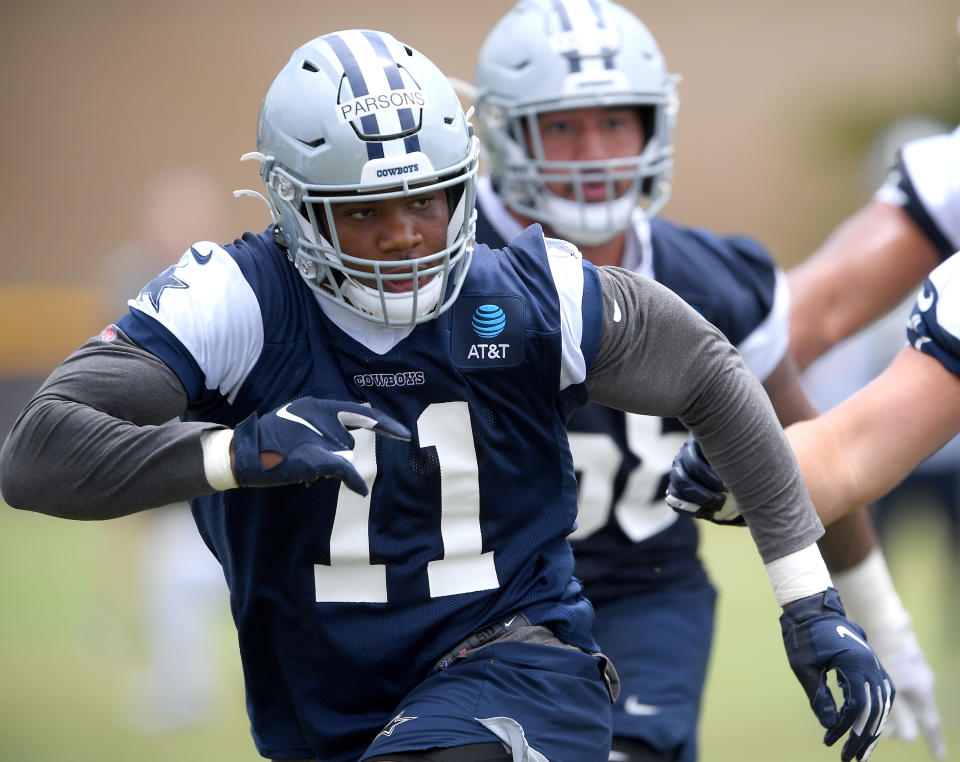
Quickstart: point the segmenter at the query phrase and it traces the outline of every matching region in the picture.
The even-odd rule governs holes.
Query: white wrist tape
[[[204,470],[206,479],[215,490],[220,491],[235,488],[239,486],[234,475],[230,460],[230,448],[234,433],[232,429],[216,429],[202,432],[201,437]]]
[[[879,548],[875,547],[860,563],[850,569],[833,573],[833,579],[849,618],[862,626],[870,638],[901,631],[910,621],[910,617],[895,589],[884,558]]]
[[[832,585],[830,575],[820,553],[818,546],[814,543],[800,550],[766,564],[766,569],[775,593],[776,599],[780,606],[823,591]]]

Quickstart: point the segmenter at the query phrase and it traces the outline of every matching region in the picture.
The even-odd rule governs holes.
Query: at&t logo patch
[[[478,307],[473,314],[472,325],[475,333],[482,339],[492,339],[502,333],[506,325],[506,317],[501,307],[491,304],[486,304]]]
[[[480,368],[487,367],[508,367],[520,364],[524,357],[523,330],[524,305],[520,298],[512,295],[499,297],[461,295],[454,306],[453,325],[453,350],[455,363],[460,367]]]

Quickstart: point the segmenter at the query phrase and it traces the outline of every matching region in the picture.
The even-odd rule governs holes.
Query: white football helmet
[[[492,174],[504,203],[518,213],[548,225],[556,234],[582,245],[599,245],[628,227],[638,202],[650,216],[660,209],[669,197],[673,162],[672,136],[678,102],[674,83],[654,38],[639,19],[621,6],[606,0],[521,0],[490,32],[478,56],[475,75],[477,119]],[[646,140],[642,153],[628,159],[559,162],[545,160],[537,116],[542,113],[592,107],[617,107],[635,106],[641,109]],[[548,191],[547,178],[556,181],[558,172],[566,174],[578,199],[573,202]],[[607,201],[586,202],[583,190],[583,181],[607,183]],[[615,182],[631,180],[629,191],[615,198]]]
[[[440,70],[423,55],[385,33],[367,30],[347,30],[318,37],[295,51],[266,94],[259,116],[257,157],[279,240],[302,276],[318,293],[369,320],[395,326],[419,323],[436,317],[451,305],[461,288],[474,249],[476,178],[479,146],[455,92]],[[445,191],[451,212],[445,250],[402,262],[410,268],[396,273],[397,262],[376,263],[359,252],[343,252],[333,222],[332,207],[339,202],[371,202],[438,191]],[[389,280],[413,280],[412,291],[393,292],[383,286]],[[375,268],[372,274],[358,265]]]

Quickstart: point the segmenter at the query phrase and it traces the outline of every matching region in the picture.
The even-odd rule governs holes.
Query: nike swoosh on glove
[[[821,723],[827,730],[823,742],[830,747],[850,729],[850,735],[841,751],[841,762],[867,759],[879,739],[892,703],[895,691],[891,680],[867,642],[863,630],[847,618],[836,589],[830,588],[823,592],[799,600],[788,607],[780,617],[783,638],[790,665],[807,694],[811,707]],[[835,669],[844,700],[838,712],[827,682],[827,673]]]
[[[665,501],[672,508],[679,513],[683,513],[718,524],[745,526],[745,521],[733,503],[726,505],[728,491],[719,476],[710,465],[702,451],[698,441],[693,437],[688,437],[673,460]]]
[[[240,487],[264,487],[301,483],[309,485],[321,478],[331,477],[339,479],[350,489],[362,495],[369,493],[366,484],[351,462],[354,440],[348,429],[364,428],[389,437],[407,440],[411,437],[409,429],[391,417],[371,407],[352,402],[304,397],[261,416],[252,413],[236,427],[233,438],[234,470]],[[283,459],[271,468],[264,467],[259,456],[265,452],[277,452]]]

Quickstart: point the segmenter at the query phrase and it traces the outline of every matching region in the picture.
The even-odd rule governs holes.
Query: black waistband
[[[531,622],[522,612],[515,612],[473,632],[438,660],[433,670],[438,672],[447,669],[453,662],[462,657],[467,653],[502,637],[508,633],[525,626],[530,626]]]

